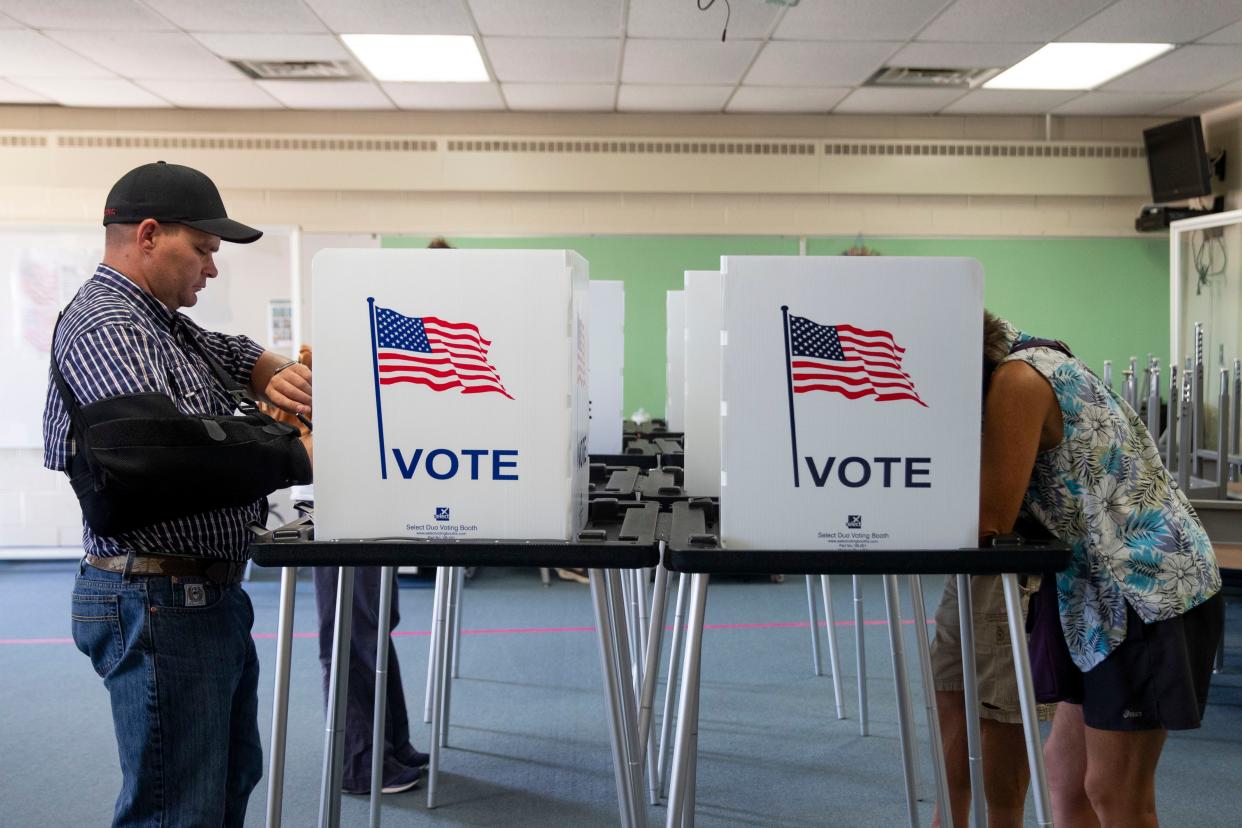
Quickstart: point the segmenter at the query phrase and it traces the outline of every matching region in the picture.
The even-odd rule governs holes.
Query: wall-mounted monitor
[[[1153,200],[1157,203],[1172,202],[1211,194],[1211,178],[1200,117],[1193,116],[1157,126],[1143,131]]]

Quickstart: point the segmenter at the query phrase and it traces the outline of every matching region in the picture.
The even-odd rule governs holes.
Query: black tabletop
[[[1071,551],[1066,545],[1050,541],[1029,542],[1001,547],[936,550],[785,550],[726,549],[720,546],[718,531],[718,503],[712,499],[700,498],[672,504],[671,516],[661,522],[661,531],[667,533],[668,543],[663,556],[664,567],[673,572],[720,574],[764,572],[774,574],[990,574],[1060,571],[1068,565]]]
[[[314,541],[313,517],[306,517],[273,531],[263,533],[250,545],[255,564],[272,567],[297,566],[518,566],[623,569],[653,567],[659,561],[656,532],[659,504],[600,499],[591,500],[588,526],[573,540],[434,540],[403,538],[372,538]]]

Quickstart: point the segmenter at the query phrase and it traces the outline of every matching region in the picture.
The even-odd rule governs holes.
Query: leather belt
[[[220,585],[230,585],[240,582],[245,570],[246,562],[220,561],[184,556],[133,555],[130,575],[200,576]],[[88,553],[84,556],[86,563],[95,568],[106,571],[120,573],[126,570],[127,555],[101,557]]]

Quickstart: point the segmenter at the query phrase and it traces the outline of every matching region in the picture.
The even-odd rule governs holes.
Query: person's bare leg
[[[1029,769],[1026,758],[1024,733],[1022,725],[997,722],[984,718],[982,722],[982,743],[984,763],[984,779],[989,828],[1021,828],[1029,779]]]
[[[969,771],[964,695],[963,691],[936,691],[936,700],[946,767],[949,794],[954,826],[958,828],[967,828],[971,789]],[[938,809],[932,821],[933,828],[940,828],[941,821]]]
[[[1167,734],[1165,729],[1137,731],[1106,731],[1084,726],[1087,761],[1085,784],[1086,792],[1103,828],[1157,828],[1155,785],[1155,772]]]
[[[1099,828],[1100,823],[1085,789],[1088,762],[1081,705],[1062,702],[1057,705],[1050,736],[1045,746],[1045,759],[1052,802],[1054,824],[1060,828]]]

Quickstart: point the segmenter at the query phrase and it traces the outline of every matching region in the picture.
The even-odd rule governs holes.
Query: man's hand
[[[251,390],[264,400],[287,412],[310,419],[312,406],[312,373],[309,367],[296,362],[290,364],[288,358],[266,350],[255,364],[251,377]]]

